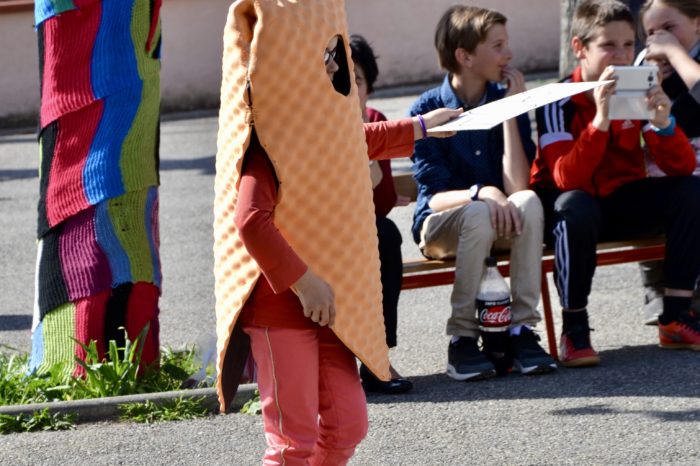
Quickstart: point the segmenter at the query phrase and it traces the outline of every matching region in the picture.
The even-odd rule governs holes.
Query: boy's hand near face
[[[601,131],[608,131],[610,125],[609,114],[609,109],[610,97],[615,91],[615,86],[614,82],[609,84],[600,86],[593,90],[593,95],[597,110],[591,125]],[[613,67],[606,67],[599,77],[599,81],[603,81],[613,79],[614,71]]]
[[[327,326],[332,327],[335,319],[334,293],[329,284],[315,274],[308,268],[302,277],[293,284],[291,288],[298,297],[303,307],[304,315],[321,326]]]
[[[512,67],[508,66],[503,69],[503,79],[507,82],[508,89],[504,97],[508,97],[525,91],[526,89],[525,84],[525,80],[523,75],[520,71]]]
[[[648,108],[655,111],[654,117],[650,121],[653,126],[660,129],[667,128],[671,123],[669,116],[671,111],[671,102],[669,97],[665,94],[660,86],[656,85],[650,89],[647,94],[647,98]]]

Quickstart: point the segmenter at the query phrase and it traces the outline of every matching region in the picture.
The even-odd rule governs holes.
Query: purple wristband
[[[419,123],[421,127],[423,139],[427,138],[427,130],[423,116],[419,114],[420,115],[417,115]]]

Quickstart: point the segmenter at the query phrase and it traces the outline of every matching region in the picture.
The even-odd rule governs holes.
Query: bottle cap
[[[485,265],[488,267],[493,267],[497,266],[497,261],[495,257],[491,256],[490,256],[485,259]]]

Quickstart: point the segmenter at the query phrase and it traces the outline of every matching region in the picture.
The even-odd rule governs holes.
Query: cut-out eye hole
[[[344,96],[348,96],[350,92],[351,86],[349,61],[346,52],[344,40],[342,36],[338,36],[337,47],[331,52],[326,51],[328,55],[334,55],[328,59],[333,59],[339,68],[334,74],[332,81],[333,86],[336,91]],[[324,53],[324,62],[326,57]]]

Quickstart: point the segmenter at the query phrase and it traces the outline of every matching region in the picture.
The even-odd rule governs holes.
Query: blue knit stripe
[[[129,258],[114,231],[113,224],[109,215],[108,205],[105,201],[97,205],[95,209],[95,223],[97,242],[107,257],[112,275],[112,287],[115,288],[122,284],[132,282],[131,266]]]
[[[100,25],[95,41],[91,65],[91,79],[94,96],[99,99],[108,96],[140,82],[138,66],[131,31],[131,24],[135,0],[103,1]]]
[[[120,163],[124,141],[132,125],[140,103],[142,85],[140,81],[137,85],[126,89],[121,93],[105,97],[103,114],[91,146],[83,171],[83,181],[86,197],[91,205],[116,197],[125,193]]]
[[[35,17],[35,26],[37,27],[44,21],[56,15],[76,8],[72,0],[35,0],[35,7],[34,11]]]
[[[154,235],[154,231],[153,218],[157,218],[158,214],[158,189],[152,186],[148,191],[145,213],[145,221],[150,248],[153,267],[153,281],[156,286],[160,288],[161,286],[162,277],[160,267],[159,252]]]
[[[43,362],[44,356],[43,326],[43,321],[41,321],[32,333],[31,338],[32,347],[28,369],[28,373],[33,373],[37,371]]]

